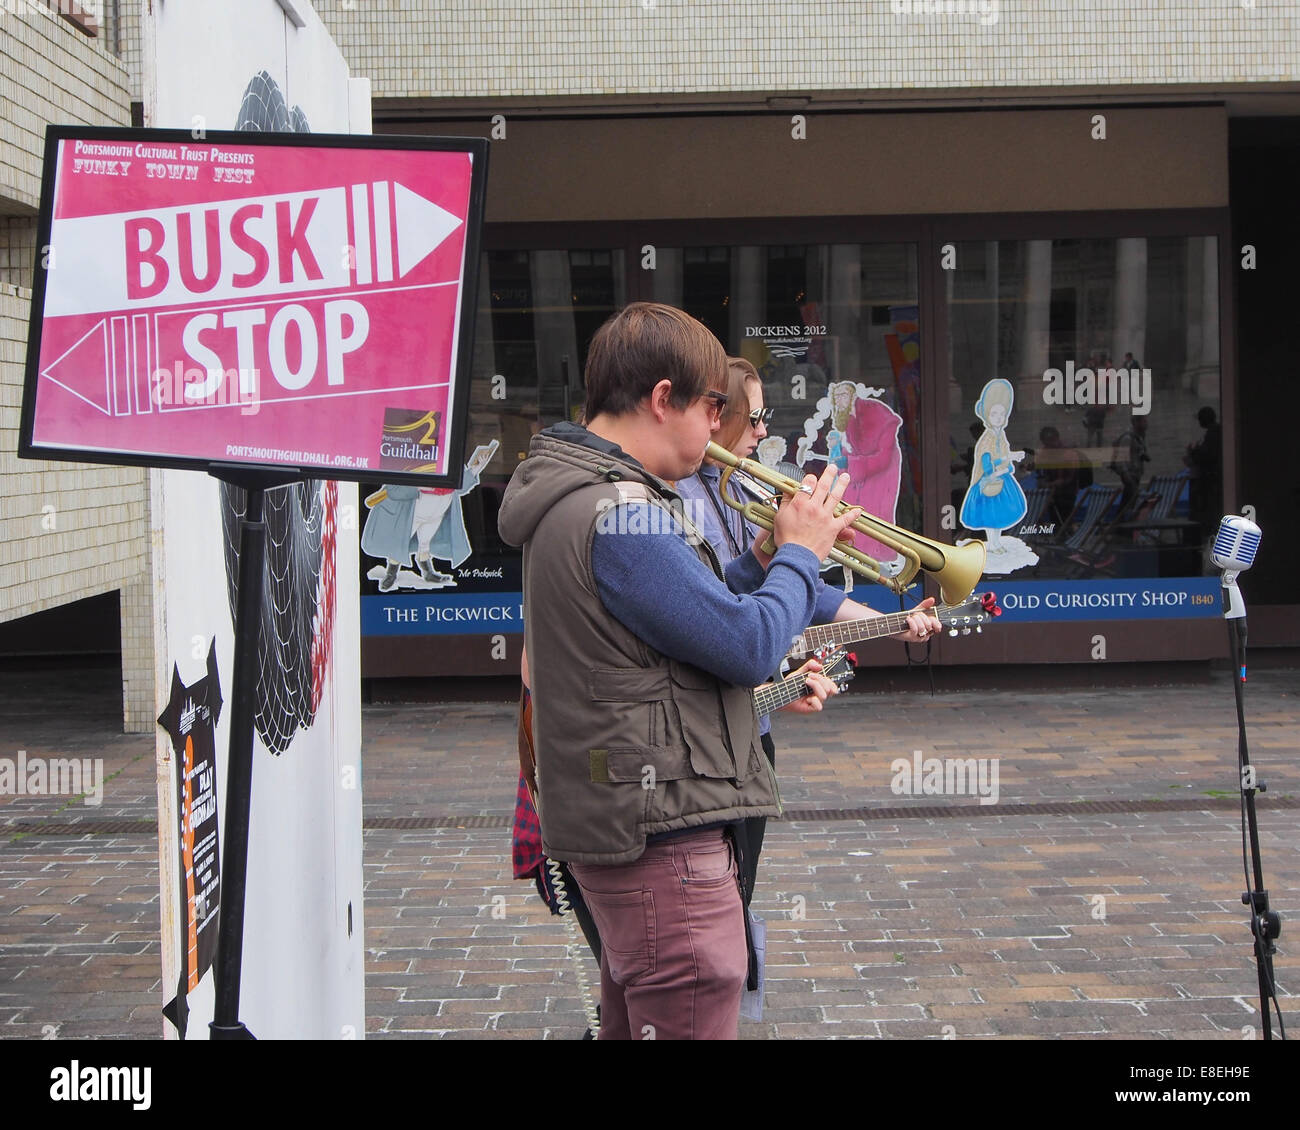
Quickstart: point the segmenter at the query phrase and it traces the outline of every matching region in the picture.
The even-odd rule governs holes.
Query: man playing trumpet
[[[697,473],[674,484],[680,496],[693,506],[698,527],[709,542],[724,569],[748,551],[755,557],[754,567],[765,565],[769,559],[760,546],[768,534],[747,522],[737,507],[750,500],[740,495],[734,477],[725,487],[720,480],[725,466],[707,455]],[[765,405],[763,383],[754,365],[744,358],[728,357],[727,403],[713,442],[739,459],[750,459],[767,436],[766,425],[773,413]],[[847,597],[843,591],[818,582],[811,623],[861,621],[881,614]],[[741,889],[747,902],[752,895],[766,827],[765,816],[745,820]],[[937,620],[924,614],[935,602],[928,598],[909,619],[909,629],[892,638],[910,642],[924,642],[931,630],[942,630]],[[768,715],[759,719],[760,743],[769,762],[775,769],[776,750]],[[831,385],[833,402],[838,387],[853,389],[850,381]],[[806,706],[808,711],[821,709],[821,699],[815,698]],[[851,400],[842,408],[846,418]]]
[[[848,481],[831,468],[781,508],[774,523],[775,553],[764,572],[747,553],[744,566],[728,570],[731,590],[708,544],[686,538],[678,496],[668,483],[696,472],[726,401],[726,353],[705,327],[678,309],[637,302],[610,319],[592,340],[587,365],[586,428],[564,422],[538,435],[507,489],[498,519],[502,538],[524,548],[525,627],[533,681],[540,820],[545,854],[569,863],[602,937],[602,1038],[735,1038],[747,965],[744,922],[733,850],[724,825],[777,812],[774,776],[760,747],[751,688],[775,670],[791,641],[812,619],[820,561],[859,512],[834,513]]]

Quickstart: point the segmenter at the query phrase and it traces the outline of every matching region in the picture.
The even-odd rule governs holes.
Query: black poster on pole
[[[184,1039],[188,1015],[187,998],[211,966],[216,950],[220,901],[219,806],[217,796],[215,730],[223,707],[214,639],[207,658],[207,673],[190,687],[184,685],[174,664],[170,701],[158,721],[170,737],[175,759],[180,879],[180,971],[176,996],[164,1007],[164,1013],[175,1025]]]

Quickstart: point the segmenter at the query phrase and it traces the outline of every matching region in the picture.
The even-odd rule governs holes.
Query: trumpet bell
[[[977,586],[986,566],[986,547],[984,541],[972,540],[960,546],[949,546],[931,542],[942,554],[945,563],[941,569],[931,574],[939,585],[942,599],[945,604],[956,605],[966,600]]]

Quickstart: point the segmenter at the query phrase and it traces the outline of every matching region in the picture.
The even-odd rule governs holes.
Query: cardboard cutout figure
[[[500,445],[494,440],[475,449],[465,466],[459,488],[426,488],[410,485],[386,485],[364,500],[370,511],[361,538],[361,548],[367,554],[384,559],[385,565],[371,568],[366,575],[377,582],[381,593],[398,587],[416,589],[456,587],[455,576],[435,570],[432,560],[447,561],[455,569],[474,552],[465,527],[461,498],[479,485],[480,476]],[[418,573],[401,570],[402,565],[410,566],[414,554]]]
[[[827,396],[817,402],[815,414],[804,424],[804,435],[799,441],[796,459],[802,469],[809,460],[831,462],[852,477],[844,496],[845,502],[862,507],[866,513],[894,524],[900,488],[902,456],[898,435],[903,419],[882,400],[885,389],[870,389],[858,382],[838,381],[830,384]],[[860,533],[855,538],[860,549],[883,563],[896,558],[896,551]],[[824,443],[824,455],[814,450]]]
[[[1014,475],[1015,464],[1025,458],[1024,450],[1012,450],[1005,433],[1014,401],[1014,391],[1009,381],[995,377],[986,383],[975,406],[975,413],[986,427],[974,448],[971,481],[961,507],[960,520],[967,529],[984,529],[987,543],[986,574],[1003,574],[1038,562],[1038,556],[1018,537],[1002,537],[1002,531],[1020,522],[1028,511],[1026,497]]]

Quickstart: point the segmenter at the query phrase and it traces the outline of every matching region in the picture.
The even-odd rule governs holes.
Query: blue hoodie
[[[819,587],[819,563],[814,553],[801,545],[782,545],[766,571],[749,550],[728,564],[724,586],[688,543],[683,527],[661,528],[656,508],[641,502],[626,502],[597,524],[591,550],[592,571],[603,606],[640,639],[660,653],[701,668],[736,686],[755,686],[773,675],[797,635],[811,622]],[[542,433],[551,438],[588,447],[641,466],[618,447],[574,424],[560,423]],[[506,514],[508,528],[518,524],[521,514]],[[526,536],[522,530],[514,536],[521,542]]]

